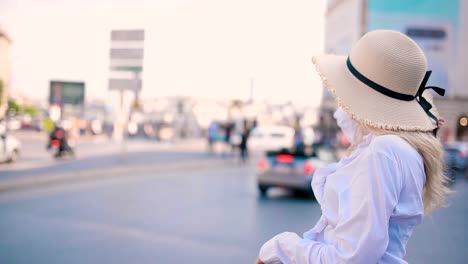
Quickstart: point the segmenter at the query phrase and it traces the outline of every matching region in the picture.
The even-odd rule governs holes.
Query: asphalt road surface
[[[47,139],[47,135],[44,133],[25,131],[17,131],[16,136],[22,144],[19,160],[14,163],[4,163],[0,164],[0,180],[23,177],[34,176],[42,174],[66,172],[87,169],[101,169],[116,166],[135,165],[133,166],[163,163],[174,161],[201,160],[214,158],[204,153],[204,141],[191,141],[187,140],[174,143],[167,143],[148,140],[136,139],[129,139],[123,143],[115,142],[103,136],[86,138],[79,139],[75,147],[76,158],[69,157],[61,159],[53,159],[54,151],[46,151]]]
[[[0,193],[0,263],[199,263],[253,263],[260,247],[267,239],[282,231],[292,231],[302,233],[314,225],[320,215],[320,209],[316,201],[298,198],[280,190],[272,190],[268,198],[259,198],[256,188],[253,166],[241,166],[230,165],[214,168],[207,166],[186,170],[182,161],[178,171],[151,173],[129,177],[108,178]],[[468,228],[468,181],[460,177],[452,187],[456,192],[450,200],[450,207],[439,210],[416,229],[407,247],[407,260],[411,263],[467,263]]]

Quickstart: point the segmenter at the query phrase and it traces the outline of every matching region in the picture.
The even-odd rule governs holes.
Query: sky
[[[312,55],[323,53],[323,28],[324,0],[229,0],[77,0],[0,0],[0,26],[7,31],[13,41],[12,52],[13,64],[12,89],[37,99],[47,99],[49,80],[53,79],[82,81],[86,82],[86,99],[104,99],[116,93],[108,91],[110,34],[111,29],[144,29],[146,35],[142,98],[153,98],[162,96],[183,95],[219,99],[248,99],[252,77],[254,85],[254,99],[276,102],[290,101],[317,105],[321,99],[322,86],[311,62]]]

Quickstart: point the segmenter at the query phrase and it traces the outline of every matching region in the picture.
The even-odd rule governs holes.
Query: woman
[[[422,51],[413,40],[396,31],[381,30],[370,32],[363,36],[353,49],[349,57],[330,55],[314,57],[313,61],[325,85],[333,95],[340,107],[334,116],[352,144],[349,155],[338,162],[315,172],[311,186],[322,209],[322,216],[313,228],[300,237],[296,234],[288,232],[277,235],[262,246],[256,263],[406,263],[404,259],[406,244],[415,226],[421,223],[423,215],[444,204],[446,195],[449,191],[446,186],[447,179],[443,173],[443,148],[434,135],[439,122],[431,102],[430,93],[423,91],[431,89],[443,96],[444,90],[437,87],[425,87],[431,71],[426,72],[427,62]]]

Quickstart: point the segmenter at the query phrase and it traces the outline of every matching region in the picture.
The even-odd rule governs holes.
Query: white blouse
[[[423,212],[422,192],[425,181],[423,160],[419,153],[404,140],[395,135],[386,135],[380,136],[368,135],[351,154],[338,162],[317,171],[313,176],[312,187],[317,200],[321,206],[322,216],[314,227],[303,234],[303,239],[294,233],[288,232],[282,233],[274,237],[262,246],[259,256],[264,263],[360,263],[408,263],[404,260],[406,244],[415,226],[422,222]]]

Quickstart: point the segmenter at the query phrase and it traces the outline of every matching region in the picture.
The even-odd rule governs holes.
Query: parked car
[[[468,142],[454,142],[445,146],[445,159],[447,166],[451,169],[453,169],[461,171],[466,169],[467,167],[468,151]]]
[[[9,130],[14,131],[12,130],[17,130],[21,128],[21,121],[19,119],[15,118],[10,118],[12,119],[9,119],[7,123],[8,129]]]
[[[0,136],[0,162],[15,162],[17,159],[21,149],[21,144],[19,140],[15,137],[12,135],[8,134],[4,134]]]
[[[299,152],[292,152],[287,149],[283,149],[278,151],[268,151],[262,159],[260,159],[257,165],[257,182],[259,191],[262,196],[266,195],[268,190],[272,187],[280,187],[293,190],[294,191],[308,194],[312,196],[313,192],[311,186],[311,182],[314,174],[317,169],[325,166],[337,160],[334,149],[327,147],[320,147],[313,151],[309,154],[303,151]]]

